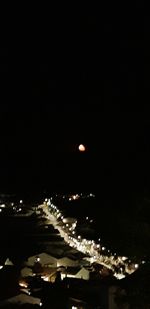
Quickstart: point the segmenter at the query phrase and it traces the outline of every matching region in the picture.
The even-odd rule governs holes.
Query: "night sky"
[[[48,190],[94,189],[110,195],[114,192],[122,197],[130,193],[136,192],[142,194],[149,189],[150,122],[149,107],[149,18],[140,2],[136,2],[136,6],[130,9],[119,7],[119,15],[115,7],[104,8],[100,10],[84,10],[81,14],[59,17],[51,12],[49,17],[35,17],[34,26],[26,25],[17,27],[17,33],[14,43],[0,48],[1,90],[0,117],[0,139],[1,143],[0,160],[0,178],[1,192]],[[87,147],[87,153],[78,153],[77,148],[78,143],[84,143]]]

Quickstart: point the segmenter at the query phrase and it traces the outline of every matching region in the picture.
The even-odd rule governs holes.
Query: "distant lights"
[[[122,259],[123,261],[127,260],[127,257],[123,256]]]
[[[94,242],[94,240],[90,240],[82,239],[81,235],[75,236],[76,232],[75,229],[77,222],[76,220],[73,224],[67,223],[63,226],[59,224],[57,224],[61,222],[57,220],[58,216],[60,216],[62,220],[62,222],[66,223],[66,220],[62,215],[62,214],[55,205],[51,203],[50,207],[48,207],[48,202],[47,204],[42,206],[44,212],[49,220],[51,220],[54,227],[56,230],[57,228],[60,233],[60,235],[65,241],[67,243],[72,247],[73,247],[85,254],[91,256],[91,258],[89,258],[90,263],[93,261],[105,266],[106,267],[112,270],[114,275],[117,279],[121,279],[125,277],[125,273],[131,274],[132,273],[139,267],[139,264],[133,264],[133,263],[129,265],[129,261],[127,257],[123,256],[123,257],[117,255],[117,253],[112,254],[110,251],[105,248],[107,247],[101,247],[101,245]],[[70,198],[74,200],[73,196],[80,196],[76,194],[77,195],[71,195]],[[144,264],[145,260],[140,263]],[[102,240],[99,237],[98,241]],[[108,255],[105,253],[109,253]]]
[[[69,198],[69,201],[76,200],[80,198],[81,197],[77,194],[73,194],[75,195],[71,195]]]
[[[7,206],[5,204],[1,204],[0,206],[1,208],[5,208]]]

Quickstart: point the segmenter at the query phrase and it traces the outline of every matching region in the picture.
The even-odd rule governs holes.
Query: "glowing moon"
[[[80,144],[78,148],[80,152],[84,152],[86,149],[84,145],[82,144]]]

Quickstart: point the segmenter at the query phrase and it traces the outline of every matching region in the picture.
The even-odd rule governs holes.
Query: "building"
[[[24,267],[21,271],[21,277],[23,278],[28,277],[33,275],[32,269],[28,267]]]
[[[57,267],[62,267],[60,266],[67,267],[75,267],[79,265],[79,262],[75,260],[71,259],[67,257],[64,257],[57,260]]]
[[[37,261],[38,262],[40,263],[42,267],[57,267],[57,259],[54,257],[46,253],[40,253],[40,254],[29,257],[26,263],[25,264],[29,267],[33,267]]]
[[[41,300],[38,298],[33,297],[22,293],[7,299],[1,302],[0,303],[0,307],[11,305],[19,305],[30,304],[35,305],[42,306]]]
[[[63,280],[65,278],[74,278],[78,279],[89,280],[90,274],[89,270],[85,269],[87,268],[81,267],[83,268],[77,267],[68,267],[68,268],[61,270],[61,279]]]

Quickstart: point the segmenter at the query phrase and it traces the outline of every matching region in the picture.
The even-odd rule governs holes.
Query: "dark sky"
[[[14,40],[14,44],[9,44],[0,49],[1,80],[0,131],[1,148],[0,161],[1,178],[0,182],[2,190],[7,191],[19,188],[65,188],[71,183],[75,186],[79,185],[98,187],[102,185],[106,188],[113,186],[132,187],[136,190],[148,187],[149,179],[148,173],[150,148],[149,137],[150,129],[149,102],[149,17],[144,11],[144,6],[138,1],[134,8],[119,7],[119,15],[116,7],[104,8],[97,12],[96,8],[76,15],[61,17],[51,13],[49,17],[37,16],[32,27],[28,23],[17,27],[17,34]],[[81,155],[75,150],[79,142],[86,143],[88,152]]]

